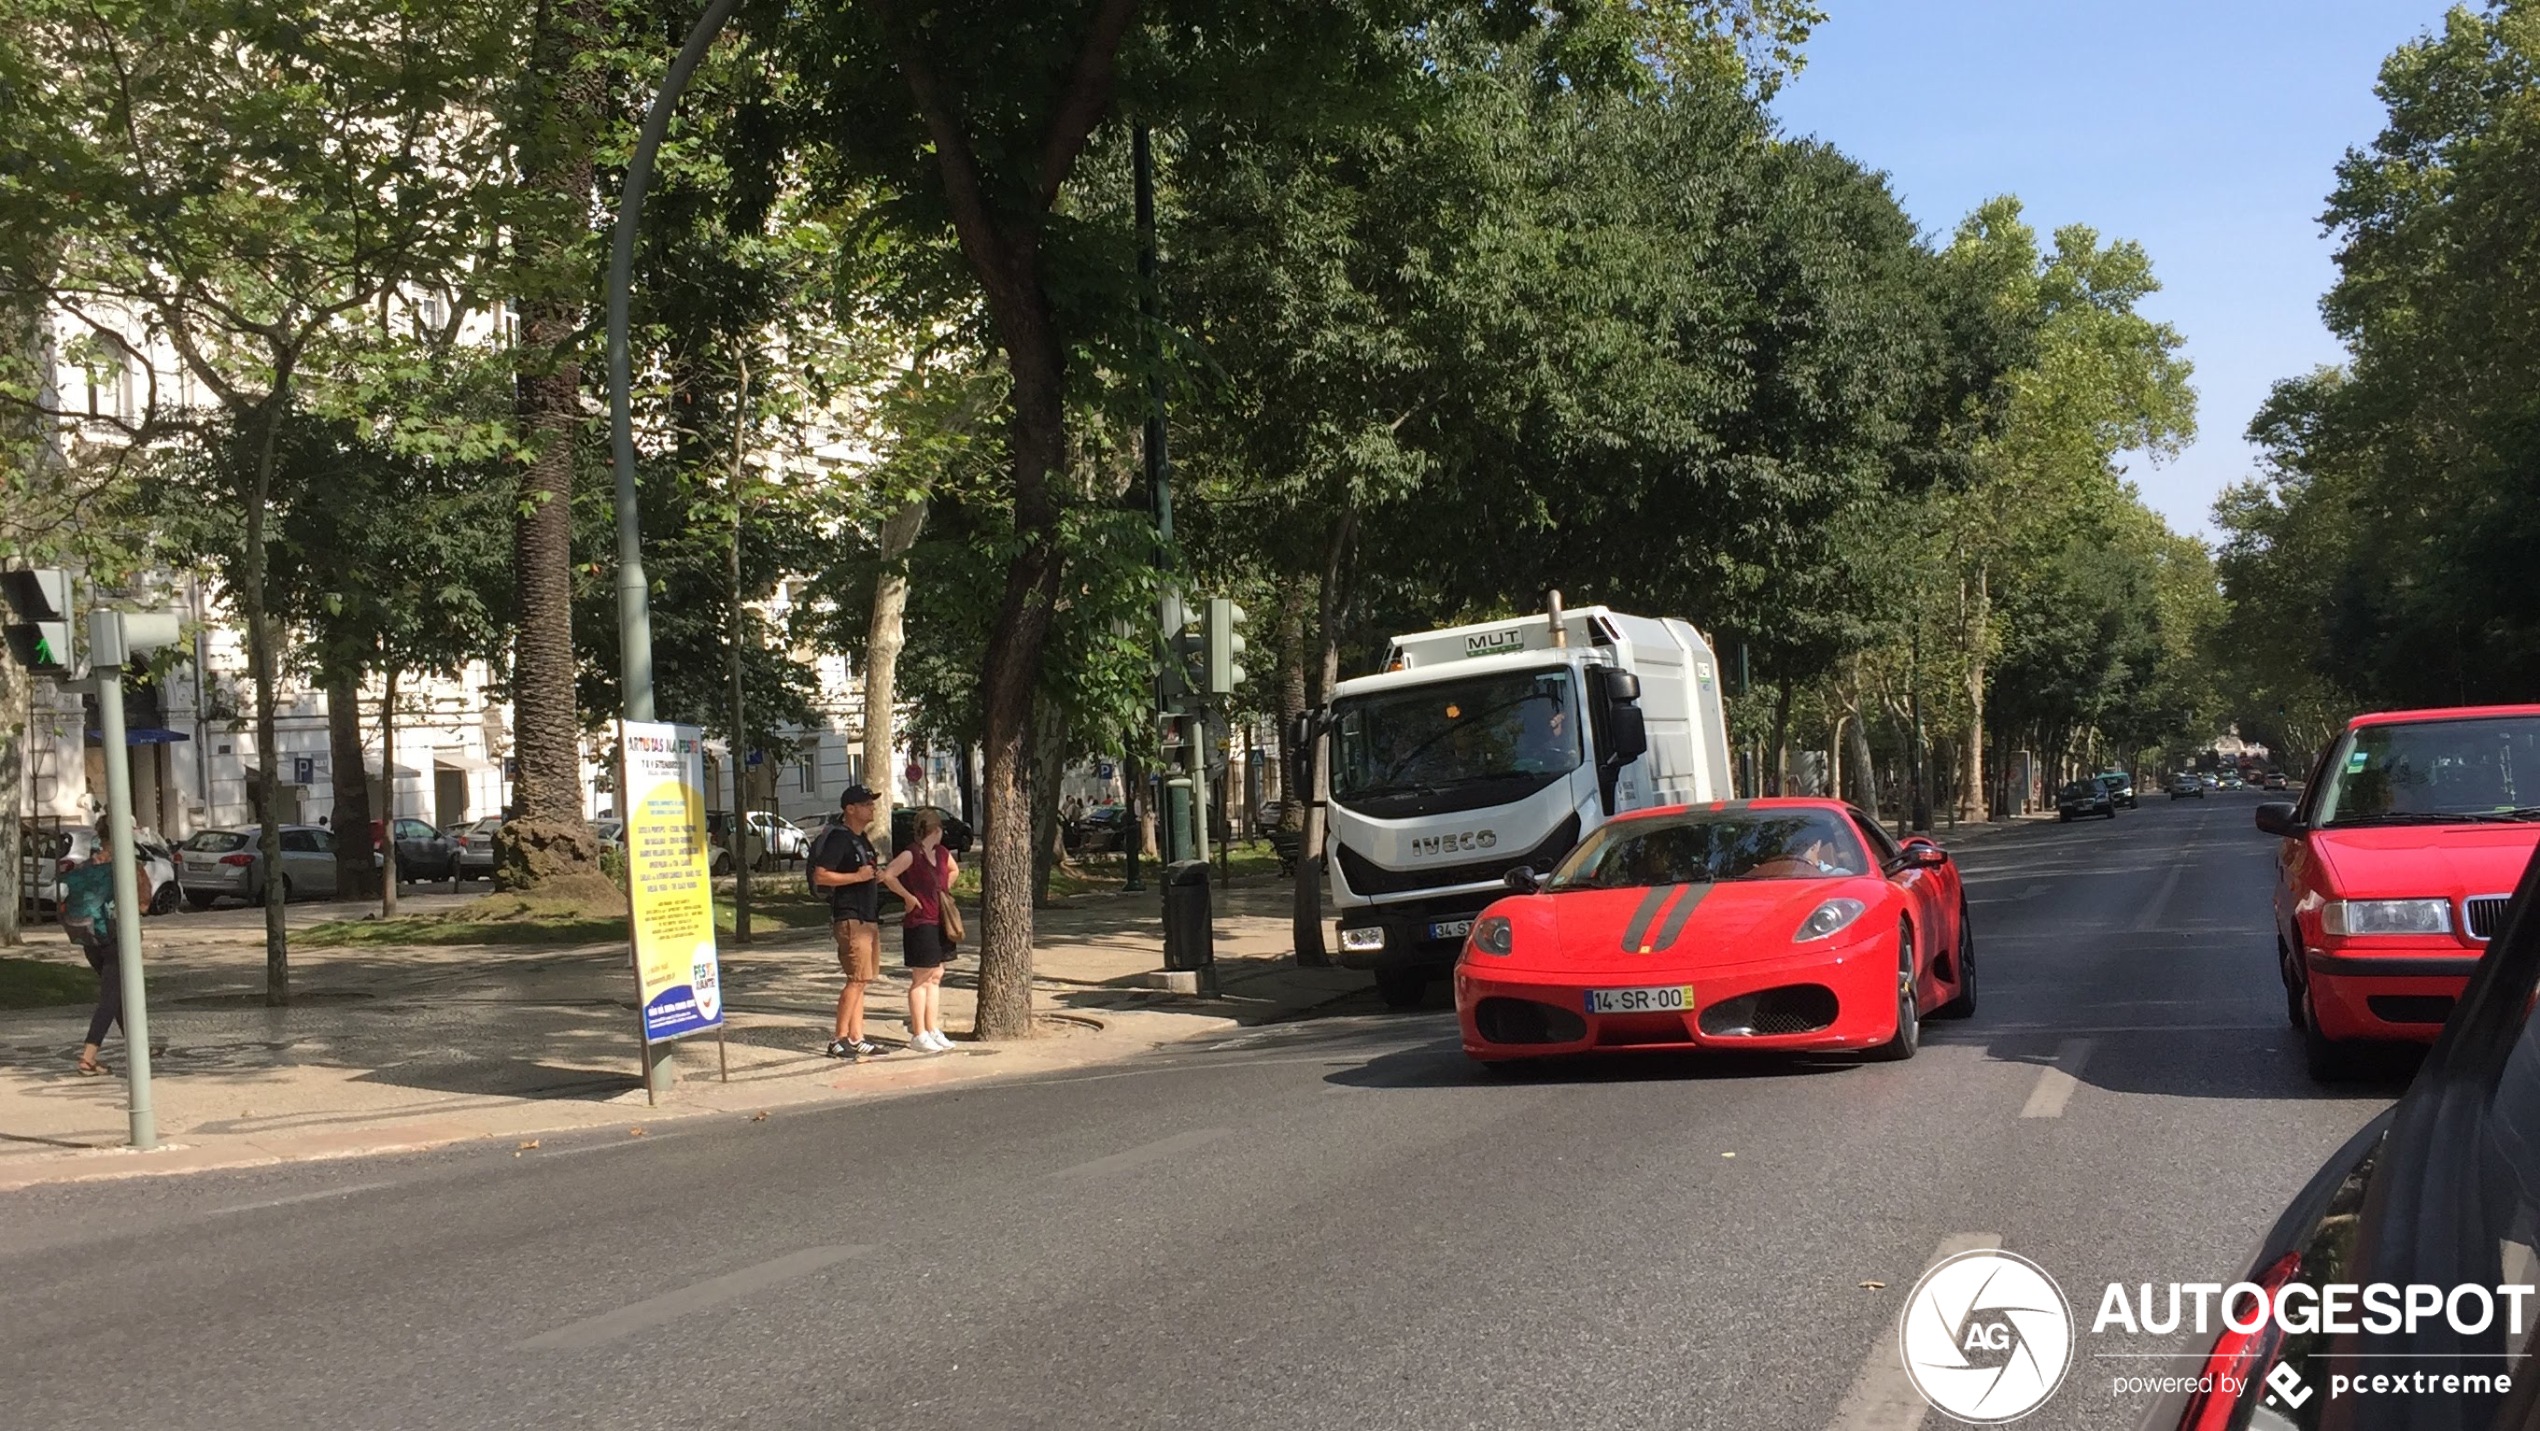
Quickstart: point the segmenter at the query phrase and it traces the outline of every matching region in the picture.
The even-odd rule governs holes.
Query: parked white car
[[[90,859],[98,840],[98,830],[89,824],[47,827],[21,822],[22,903],[33,910],[58,909],[58,877]],[[185,895],[175,854],[152,833],[144,829],[138,837],[140,892],[148,914],[166,914],[177,908]]]

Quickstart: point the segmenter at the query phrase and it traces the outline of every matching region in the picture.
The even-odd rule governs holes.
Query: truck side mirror
[[[1618,705],[1637,701],[1641,695],[1641,684],[1636,672],[1608,667],[1603,670],[1604,694],[1608,702]]]
[[[1607,715],[1608,748],[1605,755],[1605,763],[1617,767],[1628,764],[1644,755],[1649,747],[1644,713],[1635,703],[1615,706]]]

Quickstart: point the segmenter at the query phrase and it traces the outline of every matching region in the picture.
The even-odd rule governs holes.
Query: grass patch
[[[93,1003],[97,993],[98,980],[85,964],[75,965],[49,960],[0,957],[0,1010],[19,1010]]]

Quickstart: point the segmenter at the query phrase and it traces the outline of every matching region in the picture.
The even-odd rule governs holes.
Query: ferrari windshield
[[[1331,789],[1334,798],[1354,804],[1391,797],[1424,797],[1466,786],[1508,784],[1507,799],[1577,768],[1584,756],[1570,676],[1566,669],[1509,672],[1419,685],[1340,699],[1333,704]]]
[[[2518,819],[2540,815],[2540,717],[2500,717],[2367,725],[2346,732],[2323,767],[2312,823],[2319,825]]]
[[[1871,868],[1863,846],[1847,820],[1829,809],[1726,810],[1618,822],[1601,828],[1563,862],[1545,886],[1554,891],[1751,880],[1816,879],[1861,875]]]

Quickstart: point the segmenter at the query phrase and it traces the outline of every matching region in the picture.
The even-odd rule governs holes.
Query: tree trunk
[[[383,750],[380,807],[381,834],[379,875],[383,917],[393,918],[397,912],[399,871],[396,835],[397,806],[396,789],[396,707],[398,671],[393,661],[384,665],[380,723]]]
[[[750,613],[744,598],[742,555],[749,370],[745,357],[736,362],[737,379],[727,483],[732,506],[731,539],[727,546],[728,656],[731,708],[731,723],[724,768],[727,778],[735,881],[734,941],[743,945],[752,941],[752,863],[748,858],[747,790],[749,737],[745,698],[745,650],[750,637]],[[615,802],[622,821],[630,810],[622,791]]]
[[[334,796],[329,822],[334,836],[338,900],[366,900],[378,894],[378,875],[368,844],[372,804],[360,733],[358,671],[332,672],[326,686],[331,771]]]
[[[1031,799],[1033,859],[1033,908],[1050,907],[1050,880],[1062,856],[1060,821],[1060,786],[1062,782],[1065,750],[1063,719],[1053,703],[1044,698],[1036,702],[1032,764],[1033,781]]]
[[[1326,741],[1317,740],[1310,746],[1304,763],[1304,789],[1300,795],[1306,807],[1298,870],[1292,893],[1292,939],[1300,967],[1330,967],[1331,957],[1324,939],[1323,858],[1328,837],[1326,809],[1321,798]],[[1326,704],[1338,679],[1340,630],[1346,605],[1344,581],[1355,538],[1357,512],[1353,501],[1345,504],[1328,542],[1318,591],[1316,637],[1319,648],[1313,687],[1306,703],[1316,707]]]
[[[1277,745],[1282,757],[1277,765],[1278,791],[1282,804],[1280,826],[1285,831],[1302,834],[1311,789],[1291,789],[1291,773],[1302,763],[1291,746],[1296,720],[1310,706],[1306,643],[1306,615],[1313,595],[1305,580],[1291,576],[1282,582],[1277,633],[1281,680],[1278,689]]]
[[[1971,711],[1963,755],[1961,794],[1973,803],[1970,819],[1989,820],[1984,776],[1985,740],[1986,653],[1989,636],[1989,573],[1985,564],[1978,562],[1967,620],[1968,661],[1965,685]]]
[[[259,441],[247,514],[241,603],[246,607],[249,652],[254,693],[257,768],[254,773],[259,819],[259,860],[264,879],[263,897],[266,937],[266,1004],[279,1007],[289,1003],[289,968],[285,904],[288,884],[281,865],[276,703],[276,667],[270,620],[264,605],[267,559],[265,530],[274,477],[278,433],[289,399],[287,367],[274,389],[255,414]]]
[[[1789,795],[1790,771],[1789,730],[1793,683],[1785,677],[1777,683],[1772,716],[1772,751],[1769,777],[1773,796]]]
[[[1005,343],[1013,376],[1010,452],[1019,548],[1009,564],[983,675],[984,770],[982,783],[981,898],[982,945],[975,1033],[984,1040],[1027,1038],[1032,1033],[1033,923],[1032,721],[1042,660],[1061,576],[1057,509],[1047,483],[1063,462],[1062,352],[1043,296],[1034,287],[1028,315],[1007,315]]]
[[[1855,806],[1874,820],[1880,819],[1879,775],[1870,745],[1861,696],[1858,659],[1856,657],[1846,693],[1846,731],[1850,746],[1850,764],[1856,785],[1852,800]]]
[[[514,538],[517,609],[513,678],[514,807],[498,838],[497,886],[521,890],[568,879],[585,888],[607,886],[597,875],[597,845],[583,813],[580,735],[571,611],[572,486],[576,457],[586,425],[577,350],[585,324],[587,277],[571,254],[593,200],[595,175],[589,149],[608,93],[605,67],[593,62],[604,0],[556,0],[538,8],[533,47],[534,93],[521,114],[524,185],[575,218],[570,233],[559,224],[531,228],[524,240],[530,265],[547,271],[545,288],[523,299],[516,362],[516,420],[532,456],[520,472]]]
[[[20,817],[23,809],[26,736],[33,682],[31,676],[5,651],[0,651],[0,947],[14,947],[21,943],[22,859]]]
[[[869,836],[887,855],[895,794],[894,767],[897,662],[905,646],[905,615],[910,584],[905,563],[927,516],[927,502],[919,497],[886,517],[879,531],[880,567],[868,631],[863,701],[863,761],[868,783],[879,795]]]

